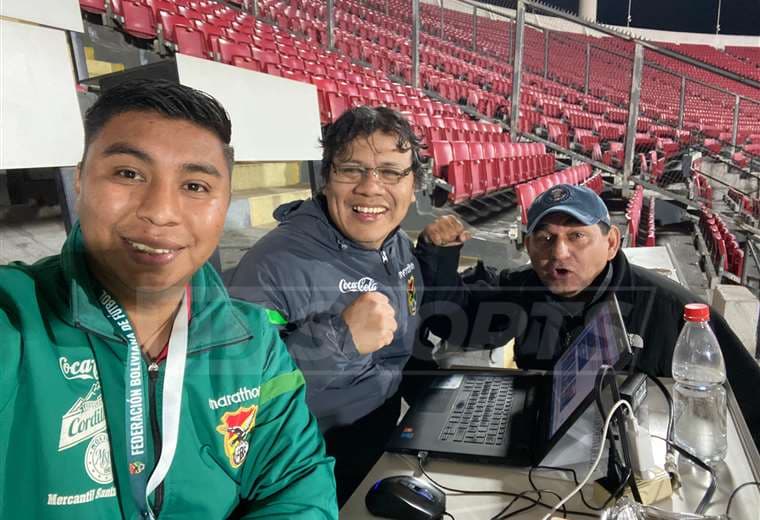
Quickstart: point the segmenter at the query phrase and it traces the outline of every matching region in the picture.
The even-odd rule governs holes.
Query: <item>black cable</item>
[[[665,442],[674,449],[682,456],[686,458],[699,467],[710,473],[711,480],[710,484],[704,494],[702,499],[698,505],[695,514],[702,515],[706,509],[717,487],[717,478],[715,472],[712,467],[677,444],[676,443],[658,435],[650,434],[654,438],[660,439]]]
[[[757,486],[760,490],[760,482],[756,481],[750,481],[752,482],[747,482],[740,485],[732,492],[728,500],[725,515],[727,517],[730,519],[730,515],[729,514],[733,499],[738,492],[742,489],[748,486],[753,486],[751,485]]]
[[[455,520],[455,517],[450,513],[445,511],[442,513],[442,517],[447,517],[451,519],[451,520]]]
[[[617,384],[615,368],[605,364],[601,366],[601,374],[597,377],[595,386],[596,392],[595,399],[602,417],[606,417],[607,414],[601,399],[603,382],[608,377],[612,378],[610,386],[612,390],[613,402],[619,402],[621,398]],[[624,434],[620,440],[620,444],[623,456],[623,461],[625,465],[625,478],[621,479],[623,485],[618,487],[616,494],[624,488],[626,483],[630,485],[634,501],[639,503],[643,503],[641,495],[633,473],[630,451]],[[615,443],[614,434],[610,431],[608,434],[610,438],[610,451],[615,454]],[[618,426],[625,435],[626,431],[622,422]]]
[[[442,490],[460,494],[471,495],[494,495],[512,497],[519,497],[532,502],[534,506],[539,505],[551,510],[554,507],[545,503],[540,500],[525,496],[525,492],[519,494],[506,491],[472,490],[464,490],[450,487],[443,485],[432,478],[425,470],[423,466],[423,460],[426,460],[427,456],[426,452],[420,452],[417,457],[419,470],[430,482]],[[584,512],[568,510],[565,513],[592,518],[598,518],[598,515]]]
[[[657,377],[647,376],[657,385],[664,397],[668,405],[669,413],[667,432],[665,438],[657,435],[651,434],[651,436],[659,439],[665,441],[668,451],[674,450],[701,468],[709,472],[711,477],[711,483],[706,491],[695,512],[698,514],[703,514],[713,495],[717,487],[717,478],[713,468],[677,444],[673,438],[674,414],[674,409],[672,396],[664,384]]]
[[[538,465],[530,468],[528,474],[528,479],[530,484],[534,490],[538,490],[533,480],[533,470],[550,470],[566,472],[570,473],[576,486],[580,484],[575,470],[571,468],[556,467],[552,466]],[[610,495],[601,506],[595,506],[589,503],[585,497],[582,488],[579,492],[581,500],[585,507],[591,510],[597,511],[601,511],[605,509],[613,499],[619,495],[627,484],[624,480],[615,491],[616,492],[610,494]]]
[[[521,492],[510,501],[506,506],[490,520],[505,520],[531,509],[537,505],[536,502],[530,505],[514,511],[510,513],[506,513],[518,499],[525,499],[528,493],[537,493],[539,502],[541,500],[542,492],[545,492],[556,496],[560,502],[563,498],[558,494],[550,490],[542,489],[544,490],[532,490],[534,489]],[[563,518],[567,518],[567,510],[565,505],[563,503],[562,510],[562,514]]]

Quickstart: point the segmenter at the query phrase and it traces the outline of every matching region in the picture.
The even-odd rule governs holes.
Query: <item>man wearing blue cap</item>
[[[643,349],[635,362],[638,369],[654,376],[670,376],[673,350],[683,323],[683,306],[699,299],[682,286],[651,270],[630,264],[620,249],[620,232],[610,221],[609,213],[602,199],[588,188],[563,184],[552,187],[539,196],[529,209],[525,245],[531,261],[530,266],[493,275],[487,271],[476,284],[465,283],[457,271],[461,246],[469,237],[462,224],[453,216],[441,217],[424,229],[416,248],[426,291],[420,311],[426,329],[453,344],[474,347],[496,347],[515,337],[515,361],[520,368],[548,369],[583,328],[585,317],[595,305],[612,292],[617,296],[627,331],[643,338]],[[760,408],[752,407],[754,389],[760,387],[760,369],[720,315],[712,312],[711,325],[722,348],[729,380],[757,442],[760,446]]]

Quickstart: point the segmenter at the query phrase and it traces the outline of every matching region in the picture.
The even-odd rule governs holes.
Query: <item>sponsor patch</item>
[[[247,407],[241,407],[233,412],[225,412],[221,419],[221,424],[217,426],[216,430],[224,436],[224,449],[232,467],[236,469],[242,465],[249,451],[250,445],[248,438],[254,428],[256,415],[258,408],[257,404]]]
[[[376,281],[370,277],[364,277],[356,281],[349,281],[345,279],[341,279],[338,286],[340,293],[363,292],[371,292],[376,291],[378,286]]]
[[[110,444],[108,434],[104,432],[93,437],[88,446],[85,453],[85,468],[88,475],[93,481],[99,484],[108,484],[113,482],[110,452]]]
[[[240,388],[235,392],[230,394],[227,394],[217,398],[210,398],[208,402],[210,409],[214,410],[244,403],[259,398],[260,392],[260,387],[250,388],[245,386]]]
[[[103,487],[91,489],[83,493],[72,495],[60,495],[56,493],[48,493],[47,502],[47,506],[68,506],[89,503],[99,499],[108,498],[116,498],[116,488],[113,486],[107,488]]]
[[[62,451],[72,447],[106,430],[106,421],[99,381],[91,386],[87,394],[83,397],[79,398],[62,418],[58,450]]]
[[[417,306],[415,279],[413,275],[408,278],[407,283],[407,300],[409,313],[412,317],[416,314]]]
[[[71,361],[65,356],[59,357],[59,366],[64,377],[68,380],[74,380],[78,379],[85,380],[93,380],[98,381],[97,365],[94,359],[88,359]]]
[[[414,263],[410,261],[403,269],[398,272],[398,275],[400,279],[404,279],[405,278],[414,271],[415,267]]]

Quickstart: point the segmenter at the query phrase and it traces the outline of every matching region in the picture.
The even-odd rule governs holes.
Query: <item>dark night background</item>
[[[631,0],[632,27],[685,32],[706,33],[715,33],[718,0]],[[739,35],[760,35],[760,0],[722,0],[721,8],[720,33]],[[600,23],[625,26],[628,6],[628,0],[598,0],[597,19]],[[546,3],[577,14],[578,10],[579,0],[542,0]],[[512,7],[516,2],[505,0],[479,0],[484,3]]]

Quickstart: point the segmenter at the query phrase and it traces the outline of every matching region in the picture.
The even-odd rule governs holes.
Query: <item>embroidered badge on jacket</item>
[[[233,412],[225,412],[221,419],[221,424],[217,426],[217,431],[224,436],[224,450],[229,459],[231,466],[236,469],[242,465],[248,453],[250,446],[250,441],[247,439],[254,428],[256,415],[258,406],[254,405],[249,407],[241,407]]]

